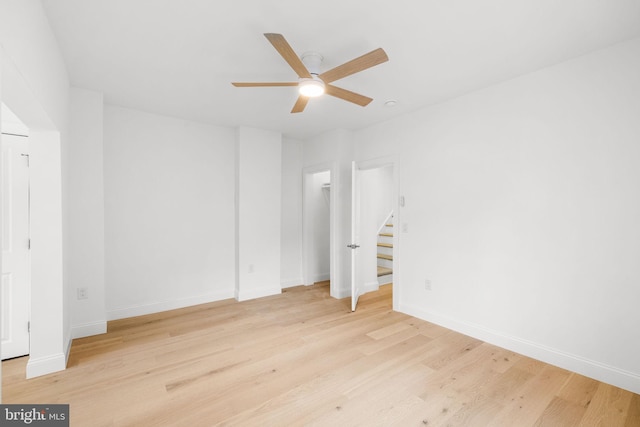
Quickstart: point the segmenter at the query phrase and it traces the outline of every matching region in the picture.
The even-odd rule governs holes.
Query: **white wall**
[[[65,356],[70,344],[70,321],[65,309],[68,294],[63,275],[63,224],[67,223],[64,216],[66,209],[62,202],[63,192],[62,165],[67,143],[69,83],[65,65],[41,4],[38,0],[5,1],[0,2],[0,44],[2,48],[2,99],[31,130],[31,236],[32,240],[31,321],[31,353],[27,368],[27,377],[36,376],[62,369],[65,365]]]
[[[19,102],[27,104],[31,101],[36,101],[47,115],[49,120],[56,125],[59,131],[66,132],[68,121],[69,82],[65,64],[43,8],[40,0],[1,0],[0,5],[0,42],[5,52],[5,58],[13,63],[21,74],[30,91],[31,99],[24,97],[20,100],[10,99],[7,104],[18,116],[21,108],[14,103]],[[5,87],[4,96],[13,97],[12,87]]]
[[[376,169],[375,180],[373,184],[374,202],[374,207],[373,209],[376,214],[376,222],[379,228],[387,218],[389,214],[394,208],[395,203],[393,187],[394,182],[393,177],[393,165],[387,165]]]
[[[314,283],[330,279],[330,189],[324,188],[325,183],[331,185],[330,170],[313,174],[312,190],[310,195],[312,222],[313,220],[313,243],[312,247],[313,253],[313,277]]]
[[[355,133],[357,153],[364,158],[399,152],[401,192],[407,199],[401,214],[409,232],[401,235],[402,293],[401,310],[463,332],[640,393],[640,342],[632,338],[630,326],[640,324],[640,286],[640,167],[640,39],[635,39]],[[433,291],[425,291],[424,279],[431,279]]]
[[[103,94],[74,87],[71,91],[70,107],[71,111],[69,151],[67,168],[68,178],[68,214],[69,220],[67,253],[68,265],[67,277],[71,295],[70,306],[72,321],[72,337],[77,338],[106,332],[104,247],[105,243],[104,224],[103,121]],[[79,300],[76,293],[79,288],[86,288],[88,298]]]
[[[281,284],[282,288],[300,285],[303,283],[302,268],[302,142],[297,140],[282,138],[282,170],[281,193],[282,206],[281,225]]]
[[[282,153],[281,142],[281,133],[242,127],[236,131],[236,223],[236,284],[235,295],[238,300],[243,300],[281,293],[280,257],[281,191],[282,172],[281,167]]]
[[[234,280],[234,129],[202,124],[106,105],[104,122],[105,242],[106,300],[108,319],[122,318],[232,297]]]

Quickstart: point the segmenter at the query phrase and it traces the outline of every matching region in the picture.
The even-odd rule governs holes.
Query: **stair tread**
[[[391,255],[378,253],[377,256],[377,258],[389,260],[393,260],[393,256]]]
[[[391,233],[379,233],[379,236],[386,237],[393,237],[393,234]]]
[[[390,274],[392,274],[392,269],[378,266],[377,269],[377,275],[378,277]]]
[[[377,243],[377,246],[382,247],[389,248],[393,248],[393,244],[389,243]]]

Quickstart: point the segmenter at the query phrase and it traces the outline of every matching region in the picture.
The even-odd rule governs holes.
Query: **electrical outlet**
[[[432,290],[431,281],[432,280],[426,279],[425,280],[425,290],[430,291]]]
[[[80,300],[84,299],[88,299],[88,288],[84,287],[82,288],[77,288],[77,299]]]
[[[255,269],[254,264],[249,264],[248,267],[248,273],[254,273]]]

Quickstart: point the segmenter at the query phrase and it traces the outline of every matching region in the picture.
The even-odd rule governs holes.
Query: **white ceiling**
[[[335,128],[356,129],[575,57],[594,50],[640,35],[640,0],[326,0],[322,2],[247,0],[223,1],[201,0],[43,0],[51,25],[57,37],[74,86],[103,92],[107,103],[214,124],[233,126],[241,125],[280,131],[291,137],[306,138]],[[365,108],[328,96],[311,100],[303,114],[289,113],[297,97],[295,87],[263,88],[234,88],[230,81],[296,81],[296,75],[262,34],[267,32],[282,33],[297,53],[316,51],[324,55],[324,71],[382,46],[390,61],[333,83],[375,99]],[[383,107],[385,100],[397,100],[394,108]]]

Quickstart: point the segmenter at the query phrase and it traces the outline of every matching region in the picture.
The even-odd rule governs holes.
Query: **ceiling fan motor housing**
[[[320,74],[320,67],[324,58],[323,56],[316,52],[307,52],[301,55],[301,59],[303,63],[309,72],[312,76],[316,76]]]

